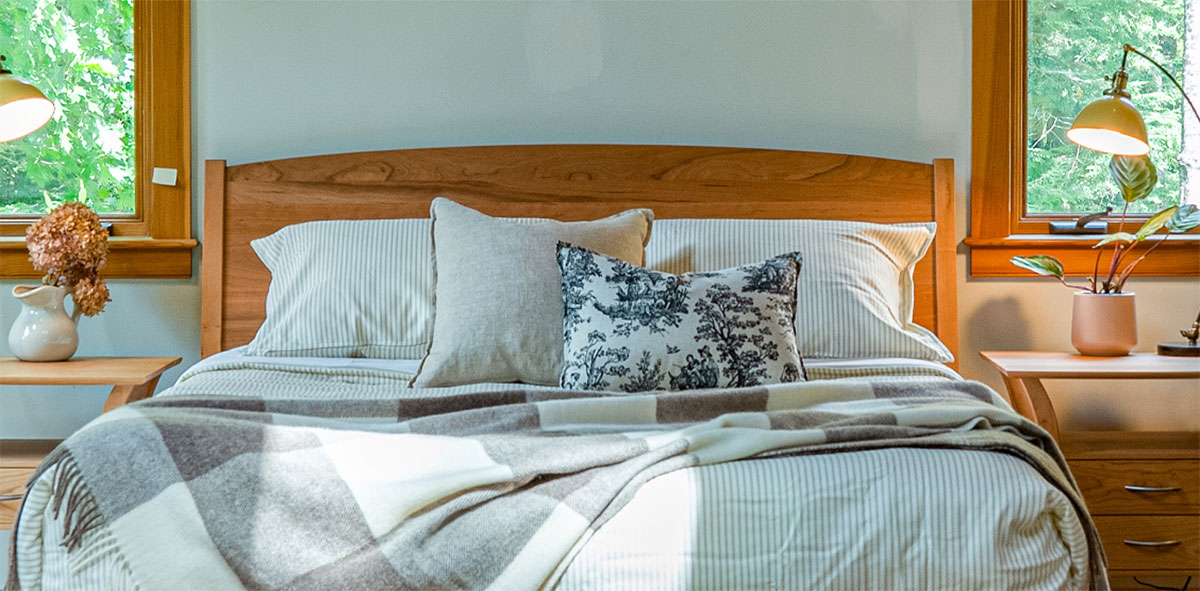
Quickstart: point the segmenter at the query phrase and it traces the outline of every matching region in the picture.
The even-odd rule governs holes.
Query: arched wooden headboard
[[[942,158],[928,164],[852,155],[742,148],[624,145],[522,145],[399,150],[310,156],[228,166],[221,160],[206,161],[202,277],[202,354],[206,356],[250,341],[264,318],[269,273],[248,245],[251,240],[297,222],[324,219],[427,217],[431,199],[442,195],[494,215],[540,217],[574,220],[597,218],[632,207],[650,207],[658,218],[776,218],[850,219],[886,223],[935,220],[939,230],[932,250],[915,268],[915,322],[932,330],[957,354],[957,311],[954,243],[953,162]]]

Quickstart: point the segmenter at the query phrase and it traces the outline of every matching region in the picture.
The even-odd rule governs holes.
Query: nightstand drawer
[[[1094,518],[1109,562],[1109,568],[1113,570],[1130,569],[1200,569],[1200,515],[1179,515],[1174,516],[1098,516]]]
[[[1146,571],[1128,570],[1120,571],[1109,569],[1108,576],[1112,591],[1149,591],[1155,589],[1179,589],[1192,588],[1197,580],[1200,580],[1200,570],[1194,569],[1187,571]]]
[[[1087,503],[1089,511],[1094,515],[1135,515],[1200,514],[1200,462],[1193,460],[1088,460],[1068,462],[1076,479]]]

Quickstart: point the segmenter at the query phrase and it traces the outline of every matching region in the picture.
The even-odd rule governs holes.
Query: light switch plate
[[[161,168],[155,167],[153,170],[152,179],[152,183],[155,184],[167,186],[176,186],[178,175],[177,169],[169,168]]]

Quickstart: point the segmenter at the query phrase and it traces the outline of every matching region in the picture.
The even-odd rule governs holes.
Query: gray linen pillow
[[[518,382],[557,386],[562,363],[563,335],[563,307],[561,297],[561,276],[556,258],[557,242],[568,242],[639,265],[644,261],[644,247],[650,236],[653,213],[647,209],[633,209],[599,220],[583,222],[562,222],[548,219],[519,221],[492,217],[444,198],[436,198],[431,205],[435,282],[435,306],[432,342],[412,385],[416,387],[438,387],[484,382]]]

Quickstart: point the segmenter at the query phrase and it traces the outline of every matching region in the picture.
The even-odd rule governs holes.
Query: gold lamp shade
[[[1150,151],[1145,123],[1141,115],[1127,98],[1120,96],[1106,96],[1087,105],[1076,117],[1066,136],[1073,142],[1083,147],[1102,152],[1133,156],[1146,154]]]
[[[4,68],[0,59],[0,142],[9,142],[26,136],[44,126],[54,114],[55,106],[37,88],[14,76]]]

